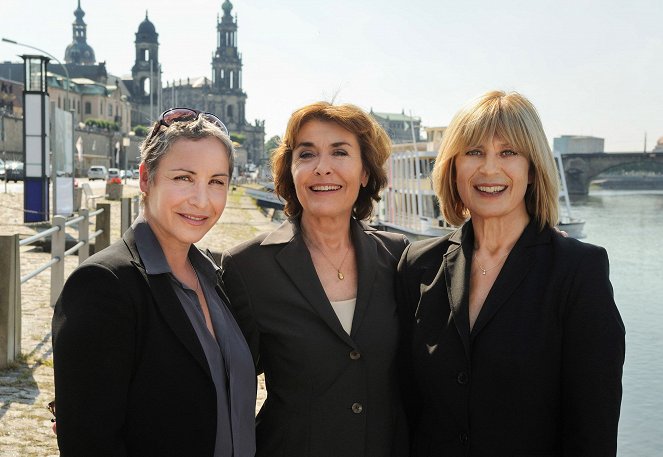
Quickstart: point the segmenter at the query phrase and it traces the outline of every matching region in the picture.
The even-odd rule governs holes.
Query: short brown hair
[[[369,219],[373,209],[373,203],[380,200],[379,192],[387,185],[387,177],[384,165],[391,152],[391,142],[386,132],[371,116],[357,106],[349,104],[336,105],[326,102],[317,102],[298,109],[291,115],[281,142],[272,154],[271,163],[276,193],[286,201],[285,212],[289,218],[300,218],[303,209],[297,197],[291,168],[293,150],[295,146],[296,138],[304,124],[313,120],[335,123],[356,136],[360,147],[362,163],[368,178],[367,187],[361,187],[353,209],[353,215],[360,220]]]
[[[491,91],[471,102],[456,114],[444,135],[432,174],[433,185],[445,218],[452,225],[460,225],[471,215],[459,196],[456,181],[455,158],[468,149],[496,136],[511,144],[517,152],[528,159],[533,180],[528,186],[525,196],[525,201],[528,214],[537,221],[541,230],[545,225],[554,226],[558,223],[559,205],[559,182],[556,166],[537,111],[530,101],[519,93],[513,92]]]

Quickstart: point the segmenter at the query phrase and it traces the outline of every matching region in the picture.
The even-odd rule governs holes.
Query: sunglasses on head
[[[211,113],[205,112],[190,108],[172,108],[165,111],[161,114],[152,132],[152,136],[156,135],[162,125],[168,127],[177,122],[188,122],[196,120],[201,116],[208,121],[217,126],[222,130],[224,134],[229,135],[228,130],[222,121],[218,117]]]

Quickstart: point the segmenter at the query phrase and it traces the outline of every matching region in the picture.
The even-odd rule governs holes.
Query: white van
[[[88,171],[87,175],[89,180],[92,181],[96,179],[105,180],[108,178],[108,172],[105,166],[91,166]]]

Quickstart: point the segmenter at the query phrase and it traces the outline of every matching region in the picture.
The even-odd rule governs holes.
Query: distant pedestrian
[[[621,381],[625,350],[624,327],[613,297],[605,249],[562,236],[552,229],[558,222],[558,178],[553,158],[536,110],[528,100],[516,93],[489,92],[460,111],[447,127],[431,178],[446,220],[462,227],[449,236],[415,243],[407,248],[399,266],[403,335],[400,371],[405,387],[415,457],[442,456],[615,456],[622,390]]]
[[[62,457],[142,456],[181,456],[252,457],[255,451],[254,422],[256,386],[255,370],[247,344],[227,307],[227,297],[217,283],[217,267],[192,244],[200,240],[216,223],[224,210],[233,167],[233,147],[224,124],[213,115],[180,107],[164,112],[141,147],[140,186],[144,196],[144,215],[137,219],[121,240],[89,258],[69,278],[55,307],[53,330],[58,443]]]

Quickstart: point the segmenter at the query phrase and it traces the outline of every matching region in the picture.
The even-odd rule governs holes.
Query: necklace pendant
[[[339,270],[337,270],[337,275],[339,280],[343,280],[344,278],[344,277],[343,273]]]
[[[487,270],[483,269],[481,269],[482,271],[482,275],[486,275]]]

